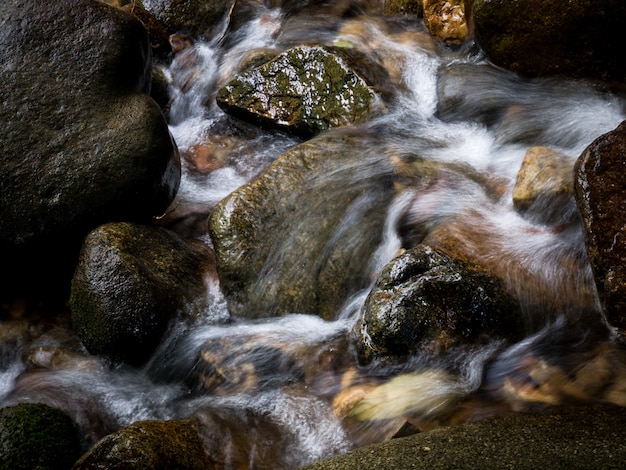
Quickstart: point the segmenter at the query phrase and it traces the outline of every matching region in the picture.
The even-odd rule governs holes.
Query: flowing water
[[[34,333],[31,326],[16,321],[12,329],[4,328],[0,352],[0,406],[27,401],[45,402],[68,411],[93,440],[138,420],[196,417],[205,425],[207,447],[224,455],[227,468],[293,468],[368,443],[387,439],[411,425],[416,430],[523,409],[526,403],[559,403],[565,397],[591,401],[602,400],[625,405],[624,356],[599,314],[579,221],[573,216],[558,226],[534,222],[514,211],[511,194],[526,149],[541,144],[566,154],[573,162],[588,144],[626,119],[625,101],[591,83],[560,80],[526,80],[486,65],[478,50],[469,46],[453,50],[436,46],[420,24],[369,18],[340,19],[325,15],[287,16],[279,10],[261,10],[258,17],[227,38],[196,42],[162,67],[171,84],[170,129],[183,155],[183,178],[178,196],[163,221],[169,228],[212,244],[206,231],[207,216],[220,199],[251,179],[286,150],[300,142],[297,137],[240,123],[233,127],[214,103],[215,91],[229,79],[248,50],[263,48],[285,49],[299,43],[349,44],[386,63],[394,77],[395,98],[386,114],[349,131],[362,135],[369,148],[361,166],[336,171],[329,178],[366,178],[382,168],[375,163],[392,155],[419,155],[428,160],[464,165],[465,174],[440,178],[427,188],[407,188],[390,204],[380,246],[371,256],[372,280],[387,262],[413,241],[410,226],[447,226],[475,259],[493,268],[521,298],[529,336],[518,344],[494,343],[458,349],[439,359],[416,357],[399,369],[356,369],[346,342],[369,290],[354,293],[333,322],[297,313],[261,321],[231,319],[217,281],[211,283],[209,308],[194,320],[176,321],[148,364],[139,369],[109,363],[85,353],[67,328],[60,326]],[[375,421],[346,419],[342,408],[375,389],[359,412]],[[210,159],[196,157],[201,146],[209,147]],[[585,380],[576,375],[586,362],[590,364]],[[335,243],[358,243],[337,233]]]

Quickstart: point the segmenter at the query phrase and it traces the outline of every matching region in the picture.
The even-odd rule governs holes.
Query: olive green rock
[[[326,319],[335,318],[346,299],[369,283],[369,260],[380,241],[388,204],[393,196],[393,168],[387,159],[381,156],[373,141],[356,132],[327,133],[290,149],[269,166],[254,180],[233,192],[216,206],[209,220],[209,230],[214,246],[221,287],[227,298],[232,313],[252,318],[267,317],[292,313],[316,314]]]
[[[198,433],[199,424],[195,420],[189,419],[163,421],[153,420],[135,422],[127,427],[105,437],[98,442],[73,465],[73,470],[117,469],[138,470],[167,469],[194,470],[209,470],[219,468],[207,454]]]
[[[157,345],[171,320],[179,313],[194,313],[189,311],[199,300],[207,300],[204,276],[212,266],[212,255],[207,246],[199,242],[189,242],[170,231],[163,228],[127,223],[110,223],[99,227],[86,237],[72,282],[70,303],[73,326],[84,345],[93,354],[100,354],[136,365],[145,361]]]
[[[0,409],[0,470],[66,470],[72,466],[81,453],[81,447],[80,434],[70,417],[62,411],[42,403],[24,403]]]

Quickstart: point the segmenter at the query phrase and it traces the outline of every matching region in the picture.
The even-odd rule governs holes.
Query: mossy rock
[[[334,127],[339,127],[362,122],[383,110],[381,98],[370,87],[374,83],[367,83],[358,70],[352,69],[350,56],[340,49],[317,45],[294,47],[264,65],[239,75],[218,91],[217,104],[228,113],[243,119],[283,129],[309,137]]]
[[[62,411],[41,403],[24,403],[0,409],[0,470],[68,470],[81,455],[81,441],[79,432],[70,417]]]
[[[206,299],[204,275],[213,267],[212,254],[206,245],[198,242],[188,242],[172,232],[163,228],[127,223],[110,223],[102,226],[91,232],[85,240],[72,283],[70,303],[74,328],[87,349],[93,354],[100,354],[136,365],[144,362],[158,344],[170,321],[179,313],[192,314],[188,307],[194,305],[197,299]]]
[[[163,421],[153,420],[136,422],[118,431],[103,438],[78,460],[72,470],[119,469],[149,470],[156,469],[209,470],[218,468],[205,451],[203,444],[198,434],[198,422],[189,419]]]

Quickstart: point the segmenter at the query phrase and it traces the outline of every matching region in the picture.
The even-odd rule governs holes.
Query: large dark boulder
[[[538,76],[555,75],[613,80],[622,82],[626,76],[626,63],[621,58],[626,47],[626,37],[622,31],[626,18],[626,4],[621,0],[547,0],[540,2],[533,0],[474,0],[472,8],[472,19],[475,40],[484,51],[488,59],[497,65],[524,75]]]
[[[81,439],[78,429],[69,416],[62,411],[44,404],[36,403],[23,403],[0,409],[0,470],[30,470],[34,469],[49,470],[66,470],[71,467],[81,453]]]
[[[361,318],[354,331],[355,344],[362,361],[368,362],[374,359],[403,359],[416,352],[439,353],[454,346],[484,341],[497,337],[516,338],[522,335],[519,307],[507,290],[501,280],[473,265],[452,259],[428,246],[421,245],[407,251],[390,262],[383,270],[365,302]]]
[[[78,335],[90,353],[104,355],[133,364],[140,364],[147,359],[160,340],[170,321],[178,314],[194,314],[194,308],[204,307],[203,301],[207,299],[205,278],[212,266],[212,254],[205,244],[197,242],[188,242],[167,229],[127,223],[112,223],[101,226],[86,237],[72,283],[70,303],[72,314],[72,323]]]
[[[620,329],[623,334],[626,330],[626,174],[624,170],[626,165],[626,121],[613,130],[599,137],[588,146],[577,160],[575,168],[575,195],[579,210],[582,216],[587,249],[593,270],[598,293],[606,316],[609,322]]]
[[[0,170],[3,175],[0,184],[0,253],[12,279],[27,278],[27,284],[62,284],[66,289],[82,238],[96,226],[111,220],[146,222],[163,213],[176,194],[180,179],[180,163],[177,150],[159,107],[149,96],[151,62],[148,36],[140,22],[127,13],[97,1],[83,0],[70,4],[24,0],[12,0],[0,4],[0,82],[0,123]]]
[[[297,313],[317,314],[326,319],[335,317],[348,297],[369,283],[369,265],[371,255],[379,244],[389,202],[394,195],[392,167],[388,160],[380,155],[374,142],[355,131],[351,133],[328,133],[289,149],[254,180],[233,192],[216,206],[209,220],[209,231],[214,244],[220,283],[232,313],[252,318]]]

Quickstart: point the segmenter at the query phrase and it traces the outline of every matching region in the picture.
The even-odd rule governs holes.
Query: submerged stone
[[[228,113],[243,119],[285,129],[308,136],[314,135],[333,127],[338,127],[361,122],[383,110],[381,98],[369,87],[374,83],[368,83],[359,73],[350,66],[350,59],[344,50],[317,45],[296,47],[287,51],[268,63],[238,76],[218,91],[217,104]]]
[[[290,149],[267,168],[256,179],[234,191],[216,206],[209,220],[209,231],[214,244],[220,283],[232,313],[252,318],[298,313],[315,314],[327,319],[335,318],[348,296],[369,284],[369,265],[371,255],[378,246],[386,216],[386,209],[394,194],[392,168],[388,160],[380,155],[370,139],[357,132],[353,134],[340,132],[325,134]]]
[[[583,221],[586,245],[593,271],[598,293],[606,316],[610,324],[626,333],[626,172],[626,121],[615,129],[599,137],[589,145],[577,160],[575,168],[575,191],[576,199]]]

